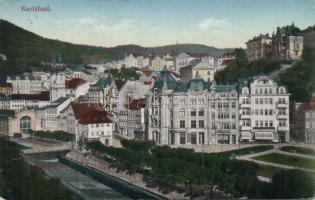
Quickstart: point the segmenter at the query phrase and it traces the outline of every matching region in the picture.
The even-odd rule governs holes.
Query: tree
[[[274,175],[272,179],[272,183],[273,191],[274,198],[284,198],[288,199],[293,198],[309,198],[313,197],[314,193],[314,183],[310,175],[300,170],[282,170]]]

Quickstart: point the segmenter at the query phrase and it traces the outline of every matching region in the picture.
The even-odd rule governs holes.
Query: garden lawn
[[[285,165],[297,167],[313,170],[315,170],[315,159],[307,158],[296,156],[292,156],[276,153],[273,153],[256,157],[253,158],[253,159],[262,161]]]
[[[271,166],[263,165],[258,166],[260,167],[257,173],[258,173],[258,177],[259,176],[265,177],[272,178],[273,175],[282,170],[281,168]]]
[[[285,151],[291,153],[303,154],[308,155],[315,156],[315,149],[308,148],[304,147],[286,146],[285,146],[280,149],[283,151]]]

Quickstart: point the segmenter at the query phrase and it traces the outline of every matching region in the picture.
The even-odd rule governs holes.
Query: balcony
[[[289,127],[287,126],[278,126],[278,131],[289,131]]]
[[[240,104],[240,108],[251,108],[251,104]]]
[[[251,115],[249,114],[241,114],[240,117],[240,119],[250,119],[251,117]]]
[[[288,117],[288,115],[286,114],[277,114],[276,118],[277,116],[277,119],[287,119]]]
[[[276,105],[278,108],[284,108],[288,107],[288,103],[287,102],[283,102],[281,103],[277,102]]]

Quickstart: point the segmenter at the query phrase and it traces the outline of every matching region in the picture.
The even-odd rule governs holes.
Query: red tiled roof
[[[37,94],[11,94],[11,96],[10,96],[12,100],[26,100],[43,101],[50,101],[50,95],[49,91],[42,91],[41,93]]]
[[[303,105],[303,109],[306,111],[314,111],[315,109],[315,96],[313,96],[309,101],[304,103]]]
[[[149,77],[155,74],[153,71],[142,71],[143,75],[147,76],[148,77]]]
[[[76,103],[72,102],[71,105],[72,108],[74,112],[75,118],[78,120],[80,124],[87,124],[106,123],[112,123],[112,122],[111,118],[110,120],[107,113],[104,109],[102,104],[98,104],[80,103]]]
[[[68,88],[72,88],[74,89],[83,84],[87,82],[88,81],[83,80],[85,79],[79,78],[74,78],[70,80],[65,80],[65,87]]]
[[[228,65],[231,61],[232,60],[224,60],[221,65]]]
[[[233,57],[237,54],[234,52],[228,52],[224,54],[220,57],[222,58],[223,57],[224,58],[229,57]]]
[[[146,104],[145,106],[145,101],[147,100],[143,99],[134,99],[129,103],[131,104],[125,104],[125,108],[131,110],[137,110],[143,108],[145,108]]]
[[[116,84],[118,90],[120,90],[126,82],[127,81],[121,80],[115,80],[115,84]]]
[[[10,83],[0,83],[0,87],[12,87],[12,84]]]

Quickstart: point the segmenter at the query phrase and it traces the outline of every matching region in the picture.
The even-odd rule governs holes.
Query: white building
[[[180,72],[180,70],[181,68],[186,66],[190,64],[191,61],[195,59],[196,58],[192,57],[187,53],[183,52],[176,56],[176,72]]]
[[[220,143],[237,144],[239,135],[238,116],[238,99],[236,85],[219,85],[207,83],[200,79],[196,79],[192,80],[188,83],[178,83],[172,77],[168,71],[162,71],[160,76],[157,79],[150,94],[148,96],[146,116],[147,121],[148,139],[154,141],[158,144],[167,145],[178,145],[215,144]]]
[[[164,67],[165,63],[163,59],[163,57],[156,55],[151,61],[151,66],[149,68],[150,70],[157,71],[161,71]]]
[[[218,60],[217,69],[220,70],[225,69],[230,62],[236,58],[236,56],[235,52],[229,52],[227,53],[226,53],[219,57]]]
[[[10,77],[9,75],[7,78],[7,83],[11,83],[12,85],[12,94],[35,94],[41,92],[43,89],[43,81],[39,79],[39,78],[27,73],[24,74]]]
[[[212,64],[207,60],[203,60],[195,62],[196,61],[194,61],[186,67],[182,67],[180,70],[180,74],[181,82],[186,83],[193,79],[200,78],[207,82],[210,82],[214,80],[214,75],[216,71],[216,70]]]
[[[138,63],[138,61],[137,57],[133,54],[129,54],[129,55],[125,57],[124,62],[126,68],[137,67]]]
[[[240,85],[240,93],[239,97],[240,107],[240,117],[241,141],[260,141],[265,142],[269,141],[276,142],[289,142],[289,133],[290,129],[289,124],[289,94],[284,86],[278,86],[276,82],[266,76],[259,76],[253,78],[252,82],[245,82]]]
[[[0,109],[4,109],[17,110],[29,108],[38,108],[43,107],[50,104],[50,95],[48,91],[43,91],[43,92],[36,94],[13,94],[9,97],[4,96],[0,97]]]
[[[72,103],[70,109],[68,113],[68,122],[74,122],[76,141],[83,140],[85,139],[89,141],[97,140],[101,141],[104,145],[112,145],[113,139],[113,124],[107,113],[104,109],[100,104]]]
[[[44,107],[37,109],[36,112],[41,122],[41,129],[45,131],[50,131],[65,130],[66,132],[64,125],[60,125],[65,123],[61,122],[64,120],[60,115],[63,110],[67,108],[70,104],[72,99],[70,98],[65,97],[61,97],[55,101],[52,102],[48,105]]]

